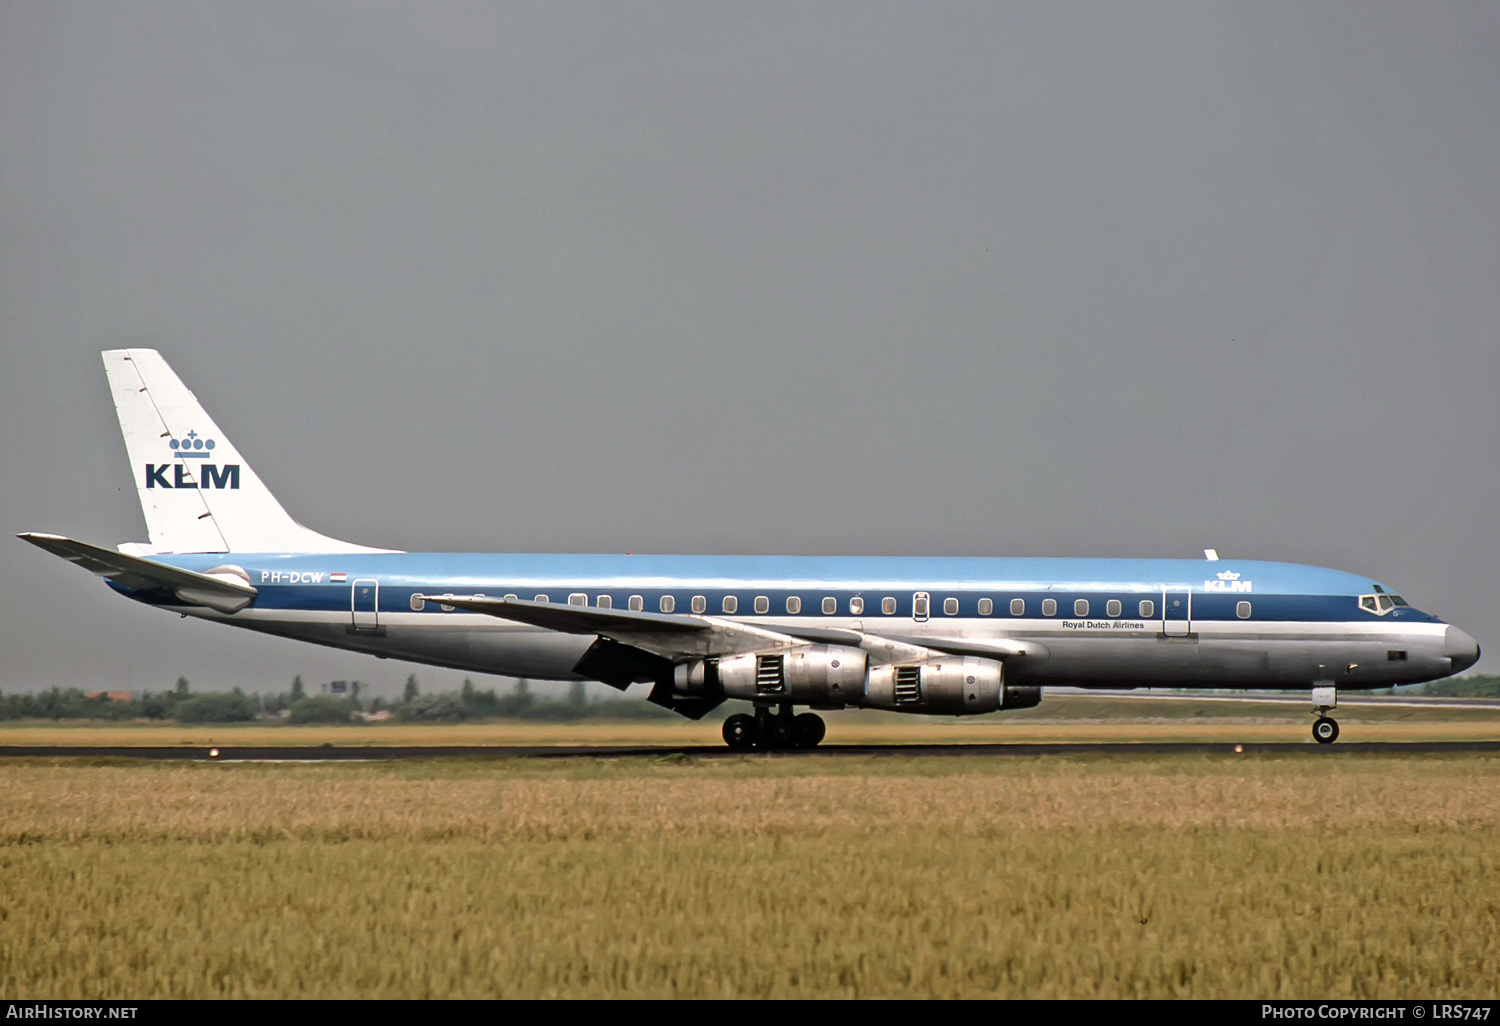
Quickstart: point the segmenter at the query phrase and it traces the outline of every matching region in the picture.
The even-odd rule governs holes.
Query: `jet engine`
[[[1032,707],[1040,703],[1041,688],[1033,686],[1012,686],[1004,683],[1002,663],[993,659],[954,656],[936,658],[912,664],[895,664],[871,668],[868,678],[864,706],[903,712],[932,713],[959,715],[988,713],[1000,710]]]
[[[718,695],[754,701],[774,701],[808,705],[817,708],[836,708],[864,704],[868,657],[863,650],[842,646],[814,645],[766,653],[753,653],[705,659],[678,665],[674,672],[675,691],[691,695]]]

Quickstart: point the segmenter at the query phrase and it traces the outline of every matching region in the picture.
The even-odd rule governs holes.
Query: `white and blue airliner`
[[[1339,690],[1381,688],[1445,677],[1477,662],[1476,640],[1367,577],[1313,566],[1219,558],[1181,559],[912,558],[411,553],[366,547],[323,536],[294,521],[156,350],[105,351],[105,365],[150,540],[109,549],[47,533],[19,536],[105,578],[110,587],[129,598],[176,613],[339,648],[469,671],[564,681],[597,680],[618,688],[649,682],[649,700],[697,720],[731,697],[753,704],[754,713],[728,716],[722,732],[731,748],[811,747],[823,740],[825,724],[811,709],[866,708],[939,715],[970,715],[1036,706],[1044,686],[1311,689],[1316,741],[1332,743],[1340,732],[1330,713]]]

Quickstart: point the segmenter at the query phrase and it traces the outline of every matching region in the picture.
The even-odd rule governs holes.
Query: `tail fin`
[[[104,351],[104,363],[153,549],[158,552],[385,552],[332,539],[300,525],[290,517],[157,351],[146,349]]]

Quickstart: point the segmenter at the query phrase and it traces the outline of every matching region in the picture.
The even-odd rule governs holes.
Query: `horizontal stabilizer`
[[[187,603],[206,606],[225,612],[234,612],[248,605],[259,594],[256,588],[228,567],[224,573],[199,573],[132,556],[61,536],[37,533],[21,533],[18,537],[78,565],[127,589],[168,589]]]

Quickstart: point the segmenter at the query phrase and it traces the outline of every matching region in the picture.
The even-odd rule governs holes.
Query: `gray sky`
[[[1496,649],[1496,386],[1500,381],[1500,11],[1493,4],[647,3],[8,3],[0,5],[0,524],[110,544],[146,536],[97,352],[126,344],[159,347],[298,520],[341,538],[411,550],[1189,556],[1212,544],[1225,555],[1315,563],[1372,575]],[[116,598],[97,580],[19,541],[0,542],[0,690],[46,685],[166,687],[182,672],[198,686],[284,687],[291,677],[359,677],[394,688],[412,668],[172,617]],[[459,675],[418,668],[424,683],[444,687]]]

